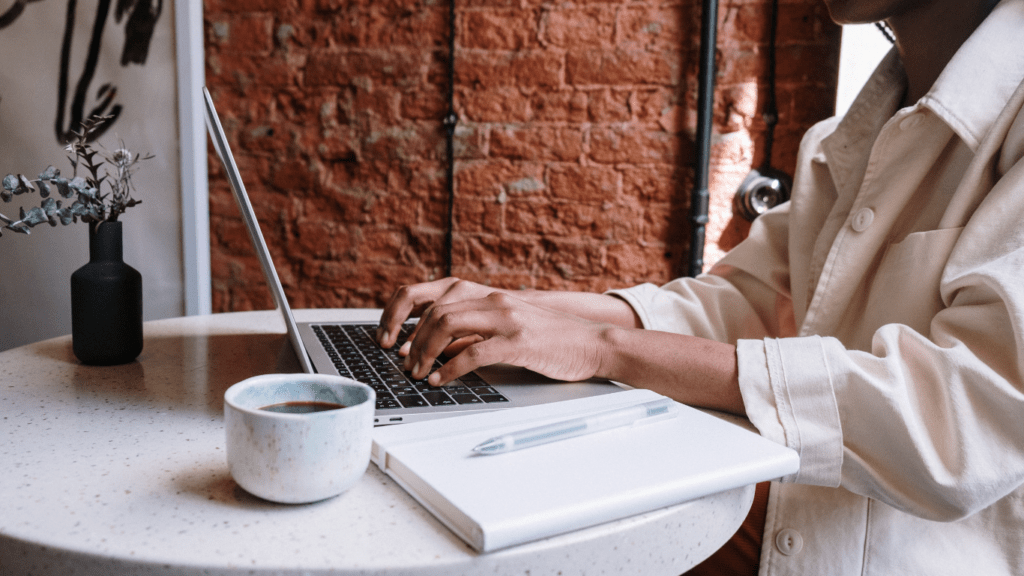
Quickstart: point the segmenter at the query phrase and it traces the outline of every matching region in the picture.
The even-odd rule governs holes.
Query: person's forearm
[[[509,291],[510,295],[524,300],[532,304],[570,314],[596,322],[606,323],[625,328],[641,328],[642,324],[639,317],[630,305],[623,300],[611,295],[581,292],[532,290],[522,290],[520,291]]]
[[[639,388],[647,388],[686,404],[719,410],[745,416],[745,409],[739,387],[735,346],[691,336],[648,330],[608,327],[602,331],[601,338],[604,345],[599,376]]]

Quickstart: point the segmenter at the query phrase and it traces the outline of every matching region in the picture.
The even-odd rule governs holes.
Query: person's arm
[[[431,305],[421,318],[406,358],[406,367],[414,379],[427,378],[430,384],[440,386],[482,366],[504,363],[522,366],[555,379],[575,381],[596,377],[606,378],[636,387],[648,388],[684,403],[743,414],[743,404],[738,385],[735,346],[691,336],[621,326],[591,320],[528,302],[501,292],[493,292],[484,297]],[[454,342],[467,337],[475,338],[434,372],[429,373],[434,360]]]
[[[736,349],[733,345],[691,336],[648,330],[611,327],[604,332],[607,353],[596,375],[636,387],[647,388],[686,404],[724,411],[739,415],[745,415],[744,403],[739,389]]]

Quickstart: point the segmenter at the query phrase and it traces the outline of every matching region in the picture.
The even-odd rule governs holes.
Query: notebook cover
[[[658,399],[662,396],[648,390],[632,390],[621,393],[535,406],[375,429],[372,460],[449,528],[478,551],[486,552],[599,524],[695,499],[706,495],[794,473],[800,465],[797,454],[746,429],[682,404],[676,417],[599,432],[580,437],[497,455],[472,454],[472,447],[495,435],[597,412]]]

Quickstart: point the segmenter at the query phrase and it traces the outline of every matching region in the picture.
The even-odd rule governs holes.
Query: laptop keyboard
[[[401,368],[404,358],[399,357],[398,351],[402,343],[406,341],[412,325],[403,325],[398,342],[393,348],[386,350],[379,346],[372,335],[376,332],[377,324],[319,324],[311,327],[341,375],[370,385],[376,392],[377,410],[439,406],[476,405],[482,408],[489,404],[508,403],[508,399],[486,383],[474,372],[465,375],[455,382],[443,387],[431,387],[425,379],[415,380]],[[436,360],[434,370],[442,364]]]

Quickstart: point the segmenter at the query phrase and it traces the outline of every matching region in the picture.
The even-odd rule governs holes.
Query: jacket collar
[[[1024,28],[1024,0],[1002,0],[956,53],[932,87],[920,101],[902,112],[908,113],[921,108],[928,108],[940,118],[974,151],[994,123],[1015,89],[1024,79],[1024,49],[1020,49],[1019,34]],[[862,176],[872,145],[882,128],[897,111],[907,84],[905,72],[895,47],[884,57],[833,132],[821,141],[821,154],[814,160],[827,163],[840,194],[854,192],[860,185],[857,176]]]
[[[945,121],[974,152],[989,130],[1017,87],[1024,79],[1024,49],[1021,49],[1020,34],[1024,27],[1024,0],[1002,0],[955,54],[933,86],[917,105],[929,108]]]

